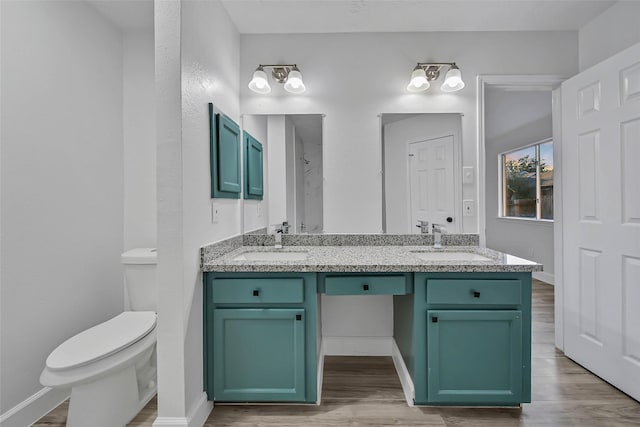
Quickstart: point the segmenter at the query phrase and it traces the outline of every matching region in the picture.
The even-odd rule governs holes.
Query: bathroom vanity
[[[210,399],[220,402],[281,402],[314,403],[318,401],[323,360],[320,314],[321,295],[390,295],[393,300],[393,358],[409,404],[440,405],[476,405],[514,406],[530,401],[531,377],[531,272],[541,270],[542,265],[477,246],[477,237],[457,237],[449,235],[439,251],[417,242],[430,236],[359,236],[350,240],[343,236],[301,237],[278,251],[269,246],[246,246],[260,242],[241,240],[203,248],[204,302],[205,388]]]

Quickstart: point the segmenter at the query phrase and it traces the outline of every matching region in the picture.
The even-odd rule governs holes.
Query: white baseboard
[[[392,341],[392,349],[393,353],[392,355],[393,361],[401,383],[407,404],[411,407],[414,406],[415,390],[414,385],[409,372],[404,362],[404,360],[394,338]]]
[[[209,415],[213,408],[213,402],[208,401],[206,393],[203,392],[199,399],[191,408],[187,417],[157,417],[153,423],[153,427],[202,427],[205,423]]]
[[[554,285],[554,276],[553,274],[542,271],[543,272],[533,272],[532,275],[533,278],[540,280],[549,284]]]
[[[213,409],[213,402],[207,400],[207,394],[203,392],[197,402],[190,410],[188,416],[188,427],[202,427],[206,421],[209,415]]]
[[[189,425],[188,419],[185,417],[157,417],[155,421],[153,422],[152,427],[188,427]]]
[[[48,387],[44,387],[36,393],[17,405],[0,415],[0,426],[5,427],[20,427],[29,426],[41,418],[70,397],[70,389],[53,389]]]
[[[348,356],[392,356],[392,337],[331,337],[323,336],[323,340],[322,344],[325,355]]]

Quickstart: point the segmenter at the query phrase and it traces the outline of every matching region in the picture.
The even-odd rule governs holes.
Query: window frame
[[[555,219],[546,219],[542,218],[542,206],[541,199],[542,195],[540,165],[540,145],[548,143],[554,143],[552,136],[541,140],[512,149],[498,153],[498,219],[513,221],[524,221],[540,223],[553,223]],[[508,154],[527,149],[535,146],[536,164],[536,218],[526,217],[508,216],[504,214],[505,202],[505,194],[504,190],[505,182],[505,178],[503,156]]]

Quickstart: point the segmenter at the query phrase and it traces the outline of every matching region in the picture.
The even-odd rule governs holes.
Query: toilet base
[[[80,385],[72,388],[67,420],[67,427],[109,427],[124,426],[135,417],[138,413],[155,394],[156,386],[149,387],[140,397],[135,367],[132,365],[118,372],[88,384]]]

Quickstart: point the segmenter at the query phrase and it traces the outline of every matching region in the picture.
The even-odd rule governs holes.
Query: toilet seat
[[[96,362],[133,345],[147,336],[156,326],[156,313],[149,311],[143,312],[124,312],[109,320],[84,331],[70,338],[58,346],[49,356],[46,361],[46,367],[52,371],[61,371],[80,367]]]

